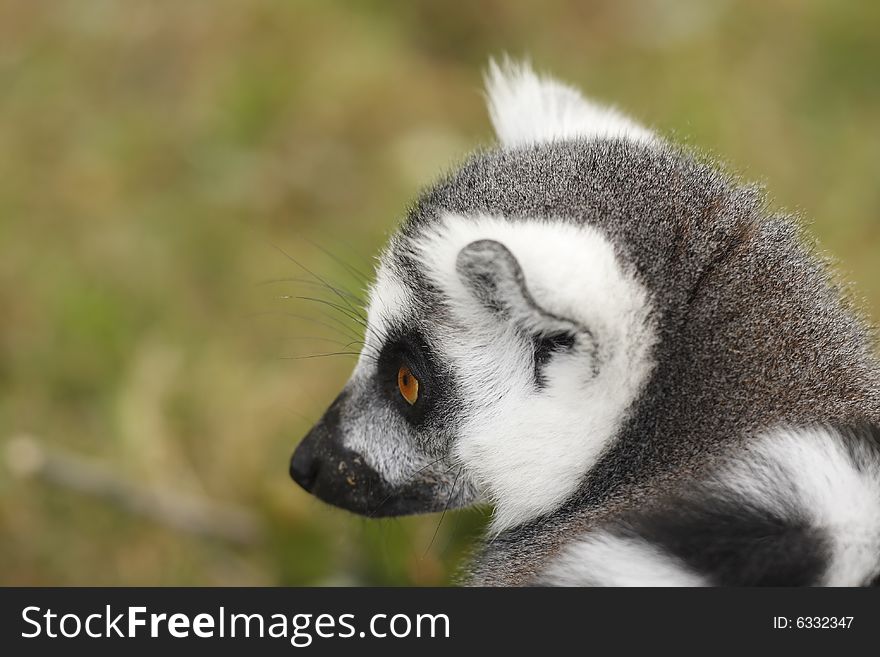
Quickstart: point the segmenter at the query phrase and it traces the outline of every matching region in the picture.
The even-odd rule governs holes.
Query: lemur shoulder
[[[466,577],[468,584],[646,585],[877,584],[880,562],[880,373],[871,333],[792,216],[771,212],[758,188],[743,184],[710,160],[678,147],[621,114],[588,101],[577,91],[522,64],[490,64],[487,79],[488,108],[499,145],[477,152],[419,197],[383,253],[370,294],[365,345],[349,382],[293,455],[290,474],[304,489],[337,506],[372,517],[419,513],[478,504],[494,505],[489,538]]]

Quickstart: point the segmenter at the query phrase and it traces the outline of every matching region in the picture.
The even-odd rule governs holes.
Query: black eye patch
[[[538,335],[533,338],[534,357],[534,370],[535,382],[538,389],[543,389],[546,385],[546,379],[544,375],[544,368],[554,353],[562,352],[570,349],[574,346],[575,340],[574,334],[566,333],[557,333],[548,335]]]
[[[444,395],[446,387],[439,365],[430,347],[418,331],[406,331],[391,335],[381,350],[377,365],[377,381],[380,394],[390,401],[409,422],[418,427],[425,424],[430,418],[439,401]],[[415,403],[409,403],[401,394],[398,384],[398,374],[401,367],[407,367],[418,382],[418,397]]]

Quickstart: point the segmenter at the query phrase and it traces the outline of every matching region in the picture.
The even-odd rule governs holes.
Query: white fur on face
[[[519,146],[528,144],[579,138],[619,138],[650,143],[658,138],[653,133],[616,110],[590,102],[575,89],[552,78],[537,75],[527,63],[515,63],[505,59],[501,65],[491,60],[486,76],[486,86],[490,118],[498,138],[505,146]]]
[[[400,485],[412,476],[413,472],[426,463],[426,456],[417,452],[400,436],[408,430],[404,420],[397,412],[373,402],[370,381],[376,372],[376,360],[393,325],[402,321],[412,304],[412,292],[386,264],[377,270],[376,280],[370,289],[364,345],[349,384],[352,394],[364,394],[364,403],[347,405],[342,416],[344,426],[343,443],[347,448],[361,455],[365,462],[378,473],[391,485]]]
[[[370,287],[367,311],[367,327],[364,339],[365,344],[358,362],[356,371],[369,372],[372,368],[372,361],[381,350],[389,331],[396,321],[400,322],[412,305],[412,292],[387,262],[380,265],[374,284]]]
[[[855,455],[851,456],[841,437],[832,429],[816,428],[782,429],[768,433],[747,451],[746,455],[721,475],[721,482],[766,508],[775,509],[784,516],[791,508],[807,514],[813,526],[823,531],[831,540],[832,551],[831,560],[822,583],[829,586],[859,586],[875,577],[880,569],[880,460],[859,443],[854,447]]]
[[[453,367],[468,409],[455,448],[457,456],[473,479],[497,505],[491,528],[497,532],[555,509],[574,493],[582,479],[615,437],[628,410],[646,382],[653,366],[651,352],[656,339],[647,291],[620,263],[610,243],[595,229],[559,221],[510,220],[485,216],[467,218],[448,214],[417,243],[427,276],[443,291],[458,327],[440,334],[438,348]],[[482,238],[502,243],[518,261],[531,295],[545,311],[580,324],[592,332],[598,352],[555,353],[543,371],[547,386],[539,389],[535,384],[530,337],[477,301],[456,273],[456,258],[463,247]]]
[[[542,583],[554,586],[636,586],[685,587],[706,586],[710,583],[702,576],[689,569],[677,559],[651,544],[638,538],[617,536],[599,531],[566,547],[544,574]]]

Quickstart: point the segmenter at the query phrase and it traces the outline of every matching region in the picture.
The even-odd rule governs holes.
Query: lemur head
[[[508,163],[486,178],[459,172],[455,188],[468,190],[466,202],[444,201],[444,182],[424,195],[384,252],[370,294],[365,345],[352,376],[336,400],[297,448],[290,465],[291,476],[304,488],[325,501],[364,515],[381,516],[428,512],[486,502],[496,505],[493,528],[497,531],[550,512],[567,500],[613,440],[651,373],[656,332],[651,293],[602,230],[583,218],[525,195],[520,206],[496,201],[501,196],[517,199],[517,158],[531,158],[547,149],[605,143],[651,149],[660,139],[615,111],[591,104],[572,88],[533,73],[527,66],[491,64],[487,78],[489,112],[501,147],[475,156],[473,161]]]

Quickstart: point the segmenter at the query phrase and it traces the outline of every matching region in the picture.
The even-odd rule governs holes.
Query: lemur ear
[[[493,126],[500,142],[507,147],[537,143],[580,138],[616,138],[647,142],[657,139],[653,133],[616,110],[590,102],[574,88],[549,77],[537,75],[527,62],[516,63],[505,57],[500,64],[491,59],[485,75],[488,109]]]
[[[549,338],[566,343],[570,346],[580,339],[592,341],[591,333],[572,320],[558,316],[542,308],[529,292],[522,269],[515,257],[504,245],[494,240],[485,239],[471,242],[459,252],[456,262],[456,270],[463,283],[480,303],[491,312],[512,322],[528,334],[538,339]]]

